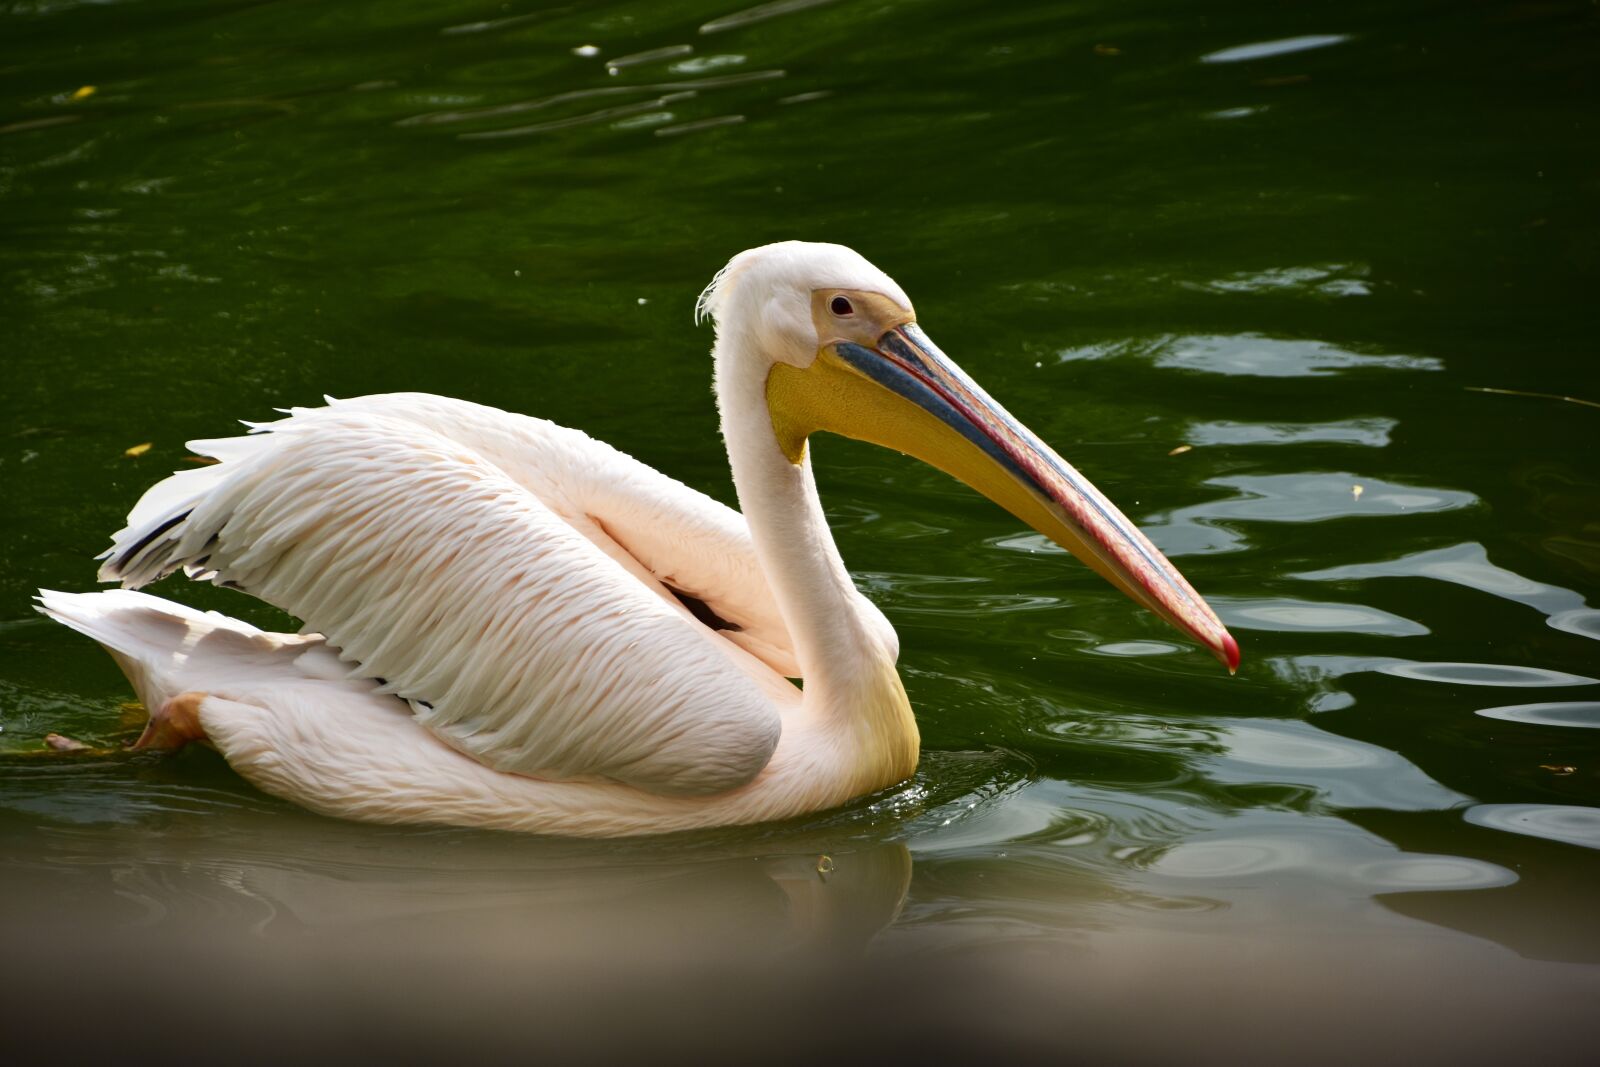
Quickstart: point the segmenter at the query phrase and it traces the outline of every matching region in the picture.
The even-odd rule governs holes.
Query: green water
[[[1591,3],[788,3],[733,16],[739,0],[542,7],[523,2],[19,2],[0,4],[0,477],[7,509],[0,580],[0,931],[8,938],[7,1002],[101,1021],[151,1010],[140,992],[173,982],[240,1026],[271,1003],[277,1039],[351,1029],[455,1045],[455,1027],[578,1050],[733,1035],[732,1016],[807,1060],[837,1054],[842,1032],[772,1003],[831,1006],[885,1040],[952,1039],[1207,1060],[1410,1050],[1460,1062],[1516,1049],[1577,1058],[1600,988],[1600,655],[1600,409],[1532,392],[1600,401],[1595,334],[1600,283],[1600,17]],[[334,823],[254,791],[205,750],[168,758],[123,755],[125,682],[101,651],[30,611],[36,588],[92,589],[93,561],[144,486],[184,462],[186,442],[321,396],[418,389],[460,396],[577,425],[721,500],[733,502],[709,391],[709,331],[690,322],[695,294],[739,248],[793,236],[852,244],[903,284],[938,344],[1133,516],[1219,610],[1244,649],[1237,678],[986,502],[914,461],[833,437],[815,442],[819,484],[845,560],[897,627],[926,757],[911,783],[804,823],[608,845]],[[281,628],[288,621],[243,596],[170,578],[155,592]],[[412,1010],[419,988],[453,990],[442,1017]],[[105,751],[46,755],[50,731]],[[681,1013],[641,1011],[665,987],[684,995]]]

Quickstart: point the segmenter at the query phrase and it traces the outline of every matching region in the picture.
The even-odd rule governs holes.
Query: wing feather
[[[572,450],[550,445],[519,451],[517,478],[471,444],[404,417],[350,403],[293,414],[257,436],[195,447],[228,456],[223,464],[178,474],[151,490],[156,503],[134,508],[145,524],[121,532],[101,575],[134,587],[184,566],[257,595],[302,619],[363,673],[388,680],[385,688],[409,699],[419,720],[447,742],[496,769],[544,777],[607,777],[661,793],[711,794],[745,783],[767,764],[781,728],[777,711],[764,686],[738,667],[717,638],[636,579],[560,514],[575,503],[539,461],[568,464],[562,476],[571,481]]]
[[[470,448],[491,461],[615,557],[635,562],[657,580],[705,602],[722,618],[739,627],[722,635],[788,678],[801,674],[791,640],[756,556],[744,518],[739,513],[582,432],[530,417],[431,394],[399,393],[329,401],[334,410],[373,412],[411,421]]]

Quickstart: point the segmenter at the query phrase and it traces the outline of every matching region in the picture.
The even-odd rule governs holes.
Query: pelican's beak
[[[879,294],[825,290],[813,295],[813,317],[825,342],[810,367],[776,364],[767,381],[767,397],[777,441],[792,462],[801,463],[808,434],[822,429],[888,447],[914,456],[963,481],[1078,557],[1120,590],[1205,646],[1232,673],[1239,666],[1239,647],[1213,611],[1166,558],[1096,487],[1005,411],[933,344],[907,311]],[[849,322],[829,314],[829,305],[842,294],[849,300]]]

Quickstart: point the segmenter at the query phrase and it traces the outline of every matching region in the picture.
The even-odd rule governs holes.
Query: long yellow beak
[[[841,339],[825,344],[807,369],[779,363],[768,376],[767,397],[779,443],[792,462],[800,462],[809,433],[824,430],[889,447],[916,457],[970,485],[1079,558],[1120,590],[1205,646],[1233,673],[1239,665],[1239,647],[1210,607],[1157,548],[1088,480],[1012,417],[936,347],[907,314],[869,343]]]

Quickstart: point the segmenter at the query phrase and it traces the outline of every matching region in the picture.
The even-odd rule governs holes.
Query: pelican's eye
[[[848,316],[853,314],[853,307],[850,301],[843,296],[835,296],[830,302],[830,310],[837,316]]]

